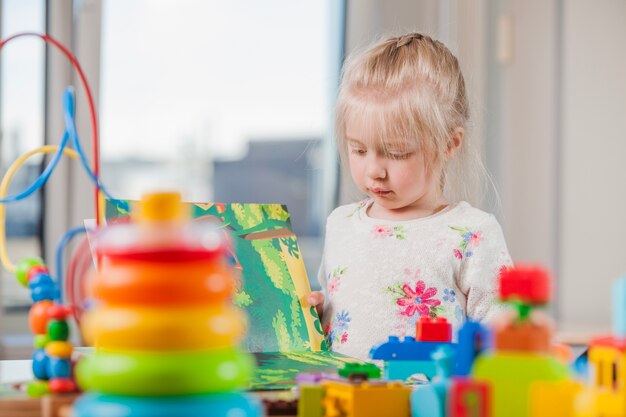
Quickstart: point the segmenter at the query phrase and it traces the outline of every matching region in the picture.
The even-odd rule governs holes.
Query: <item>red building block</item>
[[[490,385],[486,382],[481,382],[473,380],[460,378],[454,378],[449,393],[449,417],[491,417],[491,404]]]
[[[450,342],[452,335],[452,328],[450,323],[448,323],[446,318],[442,317],[437,317],[433,318],[427,317],[420,317],[416,324],[416,340],[427,342]]]
[[[549,302],[551,298],[551,281],[549,273],[545,269],[534,266],[517,266],[510,269],[503,269],[500,275],[499,290],[499,294],[501,301],[517,301],[528,304],[545,304]]]

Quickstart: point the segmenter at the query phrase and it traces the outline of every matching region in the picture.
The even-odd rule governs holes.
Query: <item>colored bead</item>
[[[27,392],[28,396],[32,398],[36,398],[41,397],[49,392],[48,386],[47,382],[43,381],[35,381],[27,384]]]
[[[66,359],[62,359],[51,357],[48,362],[48,374],[51,379],[60,378],[70,378],[71,374],[71,365],[70,361]]]
[[[45,301],[40,301],[33,304],[29,312],[29,322],[30,328],[33,334],[45,334],[47,331],[47,321],[48,323],[47,310],[48,308],[53,305],[52,301],[44,300]]]
[[[28,283],[28,273],[31,267],[37,266],[44,265],[43,260],[37,257],[32,257],[30,258],[25,258],[19,261],[16,266],[15,273],[17,279],[25,288]]]
[[[34,265],[28,270],[26,276],[27,276],[27,280],[29,285],[35,276],[40,275],[38,274],[50,275],[49,269],[44,265]]]
[[[53,357],[62,358],[70,358],[73,348],[71,344],[67,342],[61,341],[52,341],[47,344],[45,349],[47,354]]]
[[[69,336],[69,328],[68,323],[64,320],[51,320],[48,324],[48,333],[51,340],[56,341],[66,341]]]
[[[55,393],[70,393],[76,391],[76,385],[72,379],[66,378],[54,378],[49,381],[48,386],[49,391]]]
[[[32,367],[33,373],[36,378],[40,380],[49,380],[48,369],[49,358],[44,349],[36,349],[32,357]]]
[[[41,272],[30,276],[29,275],[28,286],[31,290],[40,286],[54,286],[55,284],[50,275],[46,272]],[[33,269],[38,267],[36,265]]]
[[[71,309],[68,307],[64,305],[60,304],[55,304],[47,310],[48,318],[58,320],[63,320],[67,318],[71,313]]]
[[[34,347],[39,349],[43,349],[48,342],[50,341],[48,334],[38,334],[34,336]]]
[[[51,301],[55,299],[57,294],[56,288],[51,285],[46,286],[39,286],[31,290],[31,297],[34,302],[49,300]]]

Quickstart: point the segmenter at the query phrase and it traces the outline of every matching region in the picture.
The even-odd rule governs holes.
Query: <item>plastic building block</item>
[[[374,346],[370,351],[370,358],[375,360],[394,361],[409,361],[413,360],[430,361],[431,355],[434,350],[440,346],[445,344],[450,346],[456,350],[456,344],[445,342],[425,342],[417,341],[412,337],[406,337],[401,341],[397,336],[389,336],[388,341]]]
[[[434,386],[430,384],[415,387],[415,388],[410,397],[411,407],[411,417],[446,417],[445,396],[443,399],[440,395],[440,391]]]
[[[612,297],[612,323],[614,336],[618,338],[626,338],[626,275],[616,281],[613,286]]]
[[[534,266],[516,266],[515,268],[507,269],[502,271],[500,277],[499,293],[501,301],[518,301],[529,304],[545,304],[549,302],[551,298],[551,288],[550,277],[548,273],[545,269]]]
[[[364,382],[360,383],[338,382],[331,381],[322,383],[326,391],[323,403],[326,417],[379,417],[383,416],[404,417],[410,416],[410,388],[398,382]]]
[[[588,358],[591,369],[592,381],[591,380],[592,404],[595,415],[620,416],[624,415],[626,408],[626,369],[625,363],[626,355],[625,350],[609,345],[597,345],[590,346]]]
[[[297,412],[298,417],[323,417],[324,413],[322,407],[322,403],[324,395],[324,389],[321,385],[309,384],[303,384],[299,386],[300,396],[298,401]]]
[[[498,351],[526,352],[547,353],[551,351],[551,333],[548,326],[540,325],[527,321],[519,323],[512,323],[494,331],[494,348]]]
[[[453,378],[449,395],[449,417],[491,417],[491,408],[490,410],[491,394],[490,385],[485,382],[478,381],[461,378]]]
[[[492,346],[492,339],[491,332],[484,326],[479,323],[468,321],[463,324],[458,334],[458,344],[456,356],[457,359],[456,364],[455,375],[462,376],[466,376],[470,374],[472,366],[477,356]]]
[[[569,379],[569,371],[566,365],[554,358],[544,355],[539,355],[520,352],[497,352],[493,354],[482,355],[476,359],[473,369],[473,375],[476,379],[490,383],[493,402],[492,411],[495,417],[505,416],[510,417],[528,417],[529,403],[528,399],[530,386],[536,381],[540,380],[547,381],[561,381]]]
[[[450,323],[448,323],[447,319],[443,317],[437,317],[433,318],[427,317],[420,317],[416,324],[416,340],[424,342],[450,342],[452,338],[452,327]]]
[[[448,346],[443,345],[433,352],[432,357],[436,370],[436,378],[429,384],[416,386],[410,397],[411,401],[411,405],[412,417],[446,417],[447,413],[447,397],[451,382],[450,376],[454,365],[454,350]]]
[[[374,364],[368,363],[348,362],[350,363],[345,363],[343,367],[338,370],[339,375],[343,377],[347,378],[353,375],[362,375],[364,379],[376,378],[380,378],[381,374],[380,368]]]
[[[407,381],[408,378],[414,375],[423,375],[429,380],[435,376],[436,372],[434,361],[389,361],[385,363],[383,375],[383,379],[391,381],[397,380],[400,381]]]
[[[578,382],[572,381],[559,381],[555,382],[541,381],[537,381],[532,384],[530,388],[529,399],[529,417],[568,417],[575,416],[574,404],[577,396],[583,387]]]

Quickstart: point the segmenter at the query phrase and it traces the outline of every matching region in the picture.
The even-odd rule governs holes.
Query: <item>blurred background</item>
[[[476,196],[477,205],[499,217],[514,260],[546,265],[555,275],[555,301],[552,309],[561,332],[601,331],[610,327],[610,284],[626,271],[626,162],[626,48],[619,46],[626,37],[626,2],[619,0],[345,0],[229,0],[0,0],[0,31],[2,38],[21,31],[47,32],[73,50],[90,80],[99,116],[102,177],[113,196],[134,200],[144,191],[164,187],[181,189],[187,201],[287,203],[312,285],[316,288],[326,215],[335,207],[360,198],[339,166],[334,144],[333,105],[344,57],[380,38],[418,30],[444,42],[461,61],[471,99],[471,139],[478,146],[495,185],[486,196]],[[61,92],[69,84],[78,86],[77,118],[83,146],[92,153],[87,104],[77,78],[65,58],[36,38],[23,38],[8,44],[0,55],[0,170],[2,174],[20,154],[44,144],[58,144],[62,135]],[[43,192],[7,209],[8,250],[13,260],[39,253],[51,261],[56,242],[64,231],[94,216],[92,187],[78,165],[63,162]],[[27,323],[30,294],[5,272],[0,278],[0,358],[27,357],[31,343]],[[44,161],[34,158],[15,178],[11,191],[21,189],[40,174]]]

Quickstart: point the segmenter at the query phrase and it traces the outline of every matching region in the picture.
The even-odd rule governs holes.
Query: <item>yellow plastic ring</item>
[[[167,308],[102,306],[86,313],[82,327],[85,341],[96,348],[150,351],[188,351],[218,348],[236,345],[242,340],[246,329],[246,317],[240,309],[228,304],[220,304],[205,307]]]

